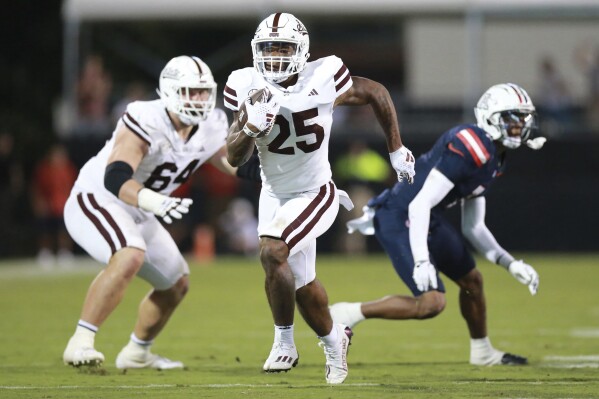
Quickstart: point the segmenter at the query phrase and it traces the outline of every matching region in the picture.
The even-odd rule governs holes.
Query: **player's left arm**
[[[208,162],[214,166],[223,173],[235,176],[244,179],[257,182],[261,182],[260,171],[260,164],[257,155],[252,155],[247,162],[237,167],[231,166],[227,159],[227,147],[223,146],[220,150],[211,157]]]
[[[390,154],[391,162],[394,168],[398,173],[398,178],[401,182],[402,177],[407,177],[408,181],[412,182],[414,174],[414,156],[402,143],[396,111],[390,95],[387,89],[381,84],[375,81],[361,77],[352,76],[353,85],[336,99],[334,105],[370,105],[374,112],[379,123],[382,128],[386,138],[388,150]]]
[[[441,172],[437,169],[433,168],[427,177],[421,189],[411,202],[408,209],[410,226],[409,231],[410,246],[414,262],[413,278],[419,290],[424,292],[428,290],[429,286],[435,289],[437,288],[437,282],[436,271],[429,257],[428,241],[428,235],[430,224],[430,219],[431,209],[441,202],[454,187],[454,183]]]
[[[370,105],[375,113],[376,117],[384,132],[386,137],[389,153],[397,150],[403,145],[401,139],[399,126],[397,116],[393,102],[387,89],[381,84],[375,81],[362,77],[352,76],[353,85],[336,99],[334,105],[348,105],[352,106],[361,105]]]
[[[516,260],[511,254],[498,244],[494,236],[485,223],[486,205],[486,201],[485,197],[481,196],[465,200],[462,204],[462,211],[461,228],[464,236],[480,254],[484,255],[488,260],[505,268],[519,281],[528,286],[532,295],[536,294],[539,283],[539,278],[538,274],[533,267],[525,263],[521,260]]]

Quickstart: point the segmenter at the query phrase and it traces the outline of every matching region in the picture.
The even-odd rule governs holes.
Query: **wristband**
[[[253,132],[247,125],[247,123],[246,123],[243,128],[243,132],[250,137],[255,138],[261,133],[259,132]]]
[[[509,269],[510,264],[515,260],[509,253],[505,252],[505,253],[500,254],[496,259],[495,263],[505,268],[505,269]]]

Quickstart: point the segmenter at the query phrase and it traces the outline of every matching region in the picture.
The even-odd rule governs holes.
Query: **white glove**
[[[256,137],[261,134],[268,135],[274,125],[275,119],[280,107],[278,99],[269,92],[268,89],[264,89],[261,98],[252,104],[252,98],[248,97],[245,101],[245,105],[248,118],[243,130],[249,137]],[[248,126],[249,123],[259,130],[256,132]]]
[[[537,293],[539,282],[539,276],[533,267],[525,263],[521,260],[515,260],[509,264],[508,269],[511,275],[515,277],[519,282],[528,286],[531,295],[535,295]]]
[[[530,139],[525,142],[528,147],[534,150],[538,150],[541,149],[547,140],[545,137],[537,137],[533,139]]]
[[[362,209],[364,213],[361,217],[347,221],[346,226],[350,235],[357,230],[364,235],[375,235],[375,229],[373,223],[373,219],[375,215],[375,209],[365,206]]]
[[[420,291],[424,292],[429,290],[429,286],[434,289],[438,289],[438,284],[437,280],[436,269],[430,261],[427,260],[423,261],[417,261],[414,268],[413,273],[413,278],[417,286]]]
[[[414,179],[415,171],[415,160],[413,156],[411,151],[404,146],[402,146],[397,150],[391,153],[390,152],[390,157],[391,163],[398,176],[398,181],[402,182],[403,178],[407,178],[408,183],[412,184]]]
[[[149,211],[162,218],[166,223],[171,224],[172,222],[172,218],[181,219],[183,214],[187,214],[189,212],[189,208],[192,204],[194,200],[187,198],[179,198],[166,196],[149,189],[143,187],[138,194],[138,207],[147,211]]]

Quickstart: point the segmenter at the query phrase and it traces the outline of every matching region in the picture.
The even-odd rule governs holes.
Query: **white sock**
[[[354,303],[349,303],[347,306],[347,314],[349,318],[349,323],[352,327],[353,326],[366,319],[361,310],[361,307],[362,303],[358,302]]]
[[[279,342],[288,345],[294,346],[294,326],[293,324],[289,326],[280,326],[274,325],[274,343]]]
[[[91,330],[88,328],[78,324],[76,328],[75,332],[73,336],[84,346],[94,348],[95,337],[97,329],[97,326],[95,331]]]
[[[152,345],[153,344],[153,340],[151,340],[145,341],[140,339],[136,336],[134,332],[130,334],[130,340],[134,343],[140,346],[147,347]]]
[[[327,346],[333,346],[337,343],[339,338],[338,333],[338,329],[336,329],[334,324],[333,327],[331,331],[328,335],[320,337],[318,338]]]
[[[130,340],[127,345],[130,351],[133,351],[133,353],[146,354],[150,352],[151,345],[153,344],[153,340],[147,341],[142,340],[137,337],[133,332],[130,337]]]

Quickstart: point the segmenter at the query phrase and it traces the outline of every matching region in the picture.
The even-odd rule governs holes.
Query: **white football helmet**
[[[507,148],[514,149],[519,147],[522,142],[528,142],[531,134],[531,130],[536,127],[536,120],[535,107],[526,91],[521,87],[512,83],[505,83],[492,86],[485,92],[479,100],[474,110],[478,126],[486,131],[493,140],[500,140],[503,145]]]
[[[210,69],[204,62],[197,57],[193,56],[179,56],[170,60],[161,72],[159,80],[159,89],[156,90],[168,111],[176,114],[183,123],[189,125],[196,125],[201,121],[206,120],[208,116],[215,107],[217,92],[216,93],[217,86]],[[201,93],[201,99],[193,99],[189,96],[192,89],[203,89],[207,93]]]
[[[275,13],[263,20],[259,25],[251,42],[254,63],[254,67],[269,83],[279,83],[284,81],[289,77],[302,71],[305,66],[309,56],[309,35],[303,23],[290,13]],[[270,55],[275,52],[279,55]]]

